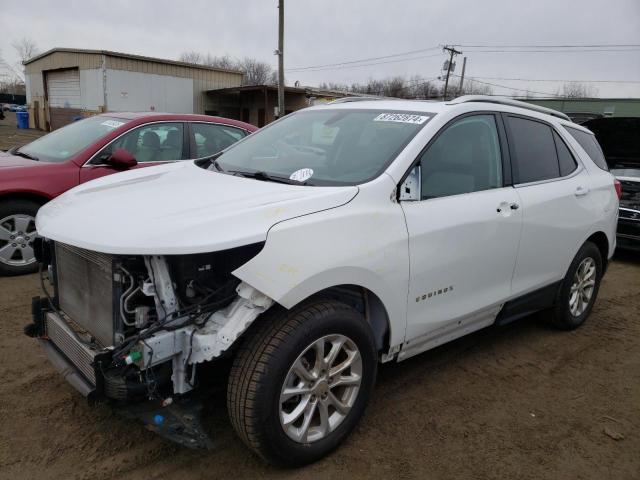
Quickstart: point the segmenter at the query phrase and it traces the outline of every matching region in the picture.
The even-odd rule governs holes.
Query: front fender
[[[235,271],[234,275],[287,308],[292,307],[314,294],[337,285],[357,285],[368,289],[378,296],[388,313],[391,345],[396,345],[404,341],[406,323],[406,308],[409,274],[408,234],[401,207],[390,199],[388,193],[376,201],[375,189],[362,189],[359,195],[347,205],[281,222],[270,229],[264,248],[257,256]],[[387,187],[395,186],[391,183]]]

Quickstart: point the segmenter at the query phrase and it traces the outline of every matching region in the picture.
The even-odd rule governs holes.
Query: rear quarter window
[[[552,128],[546,124],[532,119],[512,116],[508,116],[508,120],[510,148],[515,155],[512,155],[514,172],[517,183],[527,183],[552,179],[561,176]]]
[[[572,127],[564,126],[565,130],[576,140],[589,156],[596,165],[603,170],[610,171],[601,148],[594,135]]]

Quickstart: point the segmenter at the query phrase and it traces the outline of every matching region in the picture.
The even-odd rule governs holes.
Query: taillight
[[[619,200],[621,199],[622,195],[622,187],[621,183],[618,179],[614,179],[614,186]]]

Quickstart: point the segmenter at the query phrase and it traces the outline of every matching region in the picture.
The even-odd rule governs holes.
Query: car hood
[[[352,200],[358,192],[358,187],[320,187],[289,185],[234,176],[202,169],[192,162],[182,162],[161,166],[134,170],[101,178],[72,189],[41,208],[36,219],[37,231],[44,237],[90,250],[114,254],[186,254],[216,251],[264,241],[271,226],[284,220],[340,206]]]
[[[0,151],[0,168],[14,167],[32,167],[41,164],[37,161],[10,154],[9,152]]]

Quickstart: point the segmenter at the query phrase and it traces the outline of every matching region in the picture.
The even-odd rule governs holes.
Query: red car
[[[219,152],[257,129],[252,125],[239,121],[203,115],[146,113],[111,113],[98,115],[71,124],[42,137],[24,146],[0,153],[0,275],[19,274],[35,271],[36,267],[32,244],[36,232],[34,220],[39,207],[48,201],[81,183],[126,169],[156,165],[164,162],[207,157]]]

